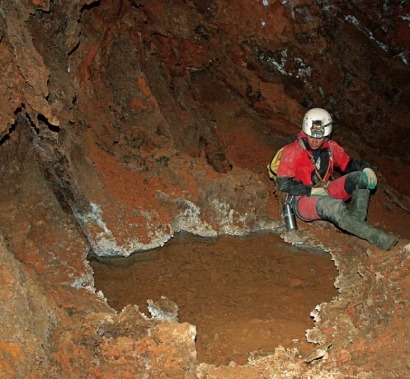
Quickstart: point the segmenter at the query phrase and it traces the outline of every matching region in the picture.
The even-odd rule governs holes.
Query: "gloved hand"
[[[316,188],[312,188],[311,191],[311,196],[326,196],[328,195],[328,191],[324,188],[322,187],[318,187]]]
[[[364,168],[363,171],[362,176],[363,174],[363,179],[367,184],[368,189],[374,189],[377,185],[377,177],[375,173],[372,169],[368,168]]]

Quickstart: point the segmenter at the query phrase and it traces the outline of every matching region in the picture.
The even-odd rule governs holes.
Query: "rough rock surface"
[[[3,2],[0,7],[0,171],[1,291],[0,374],[6,378],[154,377],[189,378],[352,377],[366,378],[407,377],[410,370],[408,304],[410,160],[409,149],[409,4],[405,2],[342,1],[324,2],[310,0],[225,2],[219,1],[74,0],[70,1],[25,0]],[[284,240],[322,246],[331,253],[340,272],[336,282],[340,295],[330,303],[318,305],[314,313],[315,327],[307,332],[307,338],[316,349],[306,363],[296,352],[280,348],[268,356],[250,358],[248,365],[215,367],[196,361],[194,325],[143,317],[132,304],[117,314],[94,289],[92,272],[85,258],[91,253],[104,257],[129,254],[161,245],[181,229],[201,235],[240,234],[268,228],[280,231],[281,222],[265,167],[275,150],[298,131],[303,111],[312,106],[324,106],[336,116],[335,138],[351,153],[375,165],[380,184],[372,202],[368,219],[379,227],[400,236],[398,244],[389,254],[323,223],[302,224],[297,236],[283,234]]]

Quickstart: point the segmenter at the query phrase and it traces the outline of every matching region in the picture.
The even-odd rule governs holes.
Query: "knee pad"
[[[363,176],[361,171],[355,171],[346,175],[346,179],[344,184],[344,188],[346,192],[350,195],[352,194],[354,190],[359,189],[366,189],[367,187],[367,183],[363,181]]]
[[[331,221],[336,224],[340,224],[339,223],[343,215],[347,210],[347,206],[343,200],[338,199],[328,196],[324,196],[319,199],[316,205],[316,210],[318,215],[323,219]]]

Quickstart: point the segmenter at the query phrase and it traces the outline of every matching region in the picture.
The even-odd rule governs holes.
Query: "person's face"
[[[310,146],[312,150],[316,150],[320,148],[324,142],[325,141],[325,137],[321,138],[314,138],[310,136],[308,136],[308,140],[309,146]]]

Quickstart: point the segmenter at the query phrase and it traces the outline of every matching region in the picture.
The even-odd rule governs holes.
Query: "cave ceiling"
[[[334,137],[351,154],[370,163],[377,171],[382,188],[376,195],[377,222],[408,242],[410,170],[409,96],[410,6],[409,1],[387,1],[249,0],[245,1],[155,0],[28,0],[1,2],[0,13],[0,145],[2,187],[0,191],[1,231],[12,254],[25,268],[34,284],[38,279],[52,300],[70,298],[62,288],[70,282],[70,290],[89,289],[84,301],[77,297],[69,307],[61,300],[56,308],[65,310],[64,316],[48,312],[48,324],[60,325],[57,350],[68,340],[77,354],[79,329],[71,326],[73,340],[61,331],[68,325],[79,325],[84,319],[69,320],[77,308],[95,313],[85,333],[90,353],[94,336],[91,325],[123,325],[132,319],[139,325],[148,321],[128,308],[123,315],[114,315],[93,293],[92,274],[84,259],[90,253],[100,257],[126,256],[164,245],[176,232],[185,231],[210,238],[223,234],[239,235],[262,230],[281,231],[282,221],[265,167],[277,149],[299,132],[302,116],[311,107],[324,107],[334,116]],[[405,286],[403,242],[397,249],[397,261],[389,261],[389,271],[397,270],[397,282]],[[379,268],[375,260],[365,263],[351,257],[347,260],[355,267],[367,267],[373,278]],[[313,245],[327,230],[308,226]],[[310,340],[324,343],[326,339],[317,329]],[[194,373],[195,365],[184,355],[185,369]],[[60,369],[71,365],[56,353]],[[46,295],[38,295],[40,307],[47,307]],[[192,344],[192,328],[181,331]],[[45,326],[44,336],[32,335],[36,342],[49,337]],[[343,255],[333,257],[343,271]],[[15,263],[6,270],[20,270]],[[62,287],[50,285],[57,278]],[[44,362],[52,358],[43,351]],[[346,248],[334,241],[340,251]],[[285,362],[284,352],[277,352]]]

